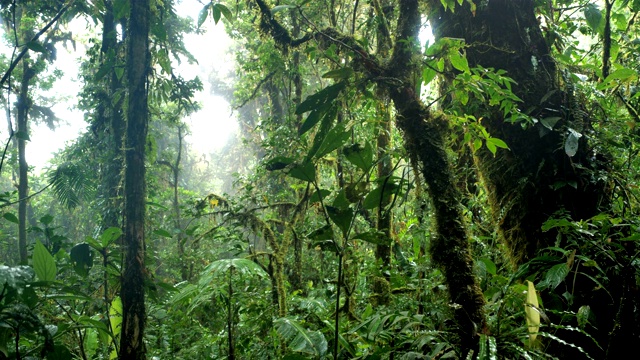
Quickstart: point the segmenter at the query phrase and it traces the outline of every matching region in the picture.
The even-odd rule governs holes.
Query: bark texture
[[[479,3],[474,14],[467,4],[445,11],[440,2],[432,0],[430,18],[436,40],[446,37],[465,39],[469,66],[507,70],[507,75],[515,80],[513,91],[522,101],[520,109],[537,120],[555,116],[560,119],[552,131],[547,131],[540,122],[523,130],[521,124],[506,123],[500,112],[482,105],[483,124],[492,136],[503,140],[510,146],[511,151],[498,151],[495,157],[486,149],[477,152],[477,162],[489,196],[494,217],[511,259],[516,264],[520,264],[532,257],[537,249],[553,244],[556,234],[551,231],[542,233],[541,224],[559,210],[567,210],[575,220],[591,217],[599,212],[599,207],[606,199],[606,184],[594,182],[592,175],[596,165],[586,142],[586,135],[581,138],[577,154],[570,158],[564,151],[564,142],[570,128],[583,134],[590,131],[589,120],[570,87],[561,77],[540,28],[535,12],[535,3],[530,0],[518,1],[496,0]]]
[[[119,359],[145,359],[144,333],[146,320],[146,313],[144,299],[145,291],[144,284],[146,271],[144,261],[145,247],[144,243],[145,235],[144,223],[145,215],[145,144],[148,122],[147,83],[149,60],[149,0],[132,0],[129,24],[129,35],[127,53],[128,106],[125,157],[125,228],[124,235],[125,261],[122,282],[121,297],[123,305],[123,317]]]

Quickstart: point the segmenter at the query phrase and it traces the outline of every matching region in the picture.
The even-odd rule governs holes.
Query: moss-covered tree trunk
[[[29,64],[29,56],[23,58],[23,64],[22,75],[17,103],[17,130],[20,136],[17,136],[18,158],[19,171],[18,194],[19,201],[18,208],[18,244],[20,264],[27,264],[28,260],[27,243],[27,219],[28,193],[28,165],[26,159],[26,139],[25,135],[28,134],[28,115],[31,104],[31,100],[29,96],[29,86],[31,79],[35,76],[35,72]]]
[[[443,270],[451,300],[455,305],[455,318],[458,328],[463,351],[475,347],[477,336],[486,329],[486,322],[483,311],[484,297],[476,281],[461,204],[461,195],[456,186],[446,151],[444,139],[448,132],[447,118],[434,113],[424,106],[415,90],[421,69],[419,59],[420,51],[416,41],[422,24],[417,0],[401,0],[399,4],[399,11],[395,47],[386,74],[396,81],[382,83],[387,86],[397,111],[396,125],[403,133],[408,153],[418,161],[431,199],[434,216],[434,230],[430,248],[430,252],[434,263]]]
[[[148,121],[147,82],[149,63],[149,0],[132,0],[129,23],[129,35],[127,53],[127,70],[128,102],[125,156],[125,229],[124,234],[125,260],[122,281],[121,297],[123,305],[123,318],[119,359],[145,359],[144,333],[146,320],[144,296],[145,265],[144,260],[145,247],[144,243],[145,195],[145,149]]]
[[[440,2],[432,0],[430,18],[436,39],[447,37],[464,39],[469,66],[507,70],[507,75],[516,81],[512,90],[522,101],[520,108],[536,119],[560,118],[553,131],[546,131],[540,122],[523,130],[521,124],[506,123],[499,112],[481,105],[482,111],[493,115],[483,117],[482,123],[492,136],[504,140],[511,151],[499,151],[495,157],[485,149],[477,152],[477,162],[488,191],[495,222],[499,225],[499,230],[514,263],[518,264],[532,257],[538,248],[552,244],[555,239],[554,232],[541,232],[541,224],[560,209],[568,211],[574,219],[582,219],[595,215],[604,195],[604,184],[591,182],[589,172],[595,167],[583,136],[578,151],[572,158],[564,152],[564,142],[570,128],[580,132],[589,130],[581,108],[570,89],[562,89],[560,77],[542,33],[535,12],[535,2],[530,0],[517,1],[499,0],[478,3],[474,14],[467,4],[445,11]]]

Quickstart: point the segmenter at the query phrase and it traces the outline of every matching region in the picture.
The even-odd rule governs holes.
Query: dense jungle
[[[631,359],[640,341],[640,55],[639,0],[95,0],[0,0],[2,44],[0,48],[0,97],[7,121],[0,137],[0,359],[574,359]],[[64,120],[53,108],[62,102],[84,119],[79,135],[54,153],[44,168],[30,164],[29,157],[47,144],[33,131],[50,126],[53,138]],[[195,134],[214,137],[230,110],[237,131],[208,153],[198,152],[191,140]],[[204,36],[216,28],[229,39],[228,61],[200,55],[221,47],[220,38]],[[81,85],[77,93],[64,97],[55,90],[70,79]],[[207,131],[197,130],[189,119],[196,114],[210,124]],[[205,93],[214,94],[231,108],[210,105]],[[198,57],[184,39],[198,35]],[[201,68],[197,77],[181,71],[189,65]]]

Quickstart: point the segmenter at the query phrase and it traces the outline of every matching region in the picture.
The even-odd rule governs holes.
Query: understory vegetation
[[[209,1],[173,0],[18,1],[0,1],[4,47],[0,59],[2,101],[7,120],[0,163],[0,359],[626,359],[635,354],[640,335],[640,78],[639,0],[397,0],[342,1],[276,0]],[[190,143],[188,119],[204,107],[196,98],[206,90],[230,103],[239,129],[218,150],[203,155]],[[29,165],[26,149],[40,146],[29,138],[36,126],[57,127],[53,104],[67,100],[88,124],[77,139],[56,153],[44,171]],[[185,78],[180,66],[210,61],[191,55],[184,39],[214,27],[225,27],[235,62],[231,74],[205,68],[198,77]],[[71,64],[60,64],[57,53],[87,50],[77,65],[82,91],[71,101],[51,94]],[[215,133],[225,108],[208,114]],[[179,16],[177,8],[192,1],[190,18]],[[215,49],[218,45],[204,36],[198,46]],[[87,23],[87,33],[73,32],[79,22]]]

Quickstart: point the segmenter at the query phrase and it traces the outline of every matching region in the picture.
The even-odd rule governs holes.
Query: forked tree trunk
[[[123,305],[123,317],[119,358],[123,360],[145,359],[144,333],[146,320],[146,314],[144,298],[145,292],[144,282],[145,278],[145,233],[144,229],[145,211],[145,144],[148,122],[147,81],[149,62],[149,19],[150,15],[149,0],[132,0],[129,22],[129,35],[127,53],[128,106],[125,157],[125,220],[124,243],[125,262],[121,288],[121,297]]]

